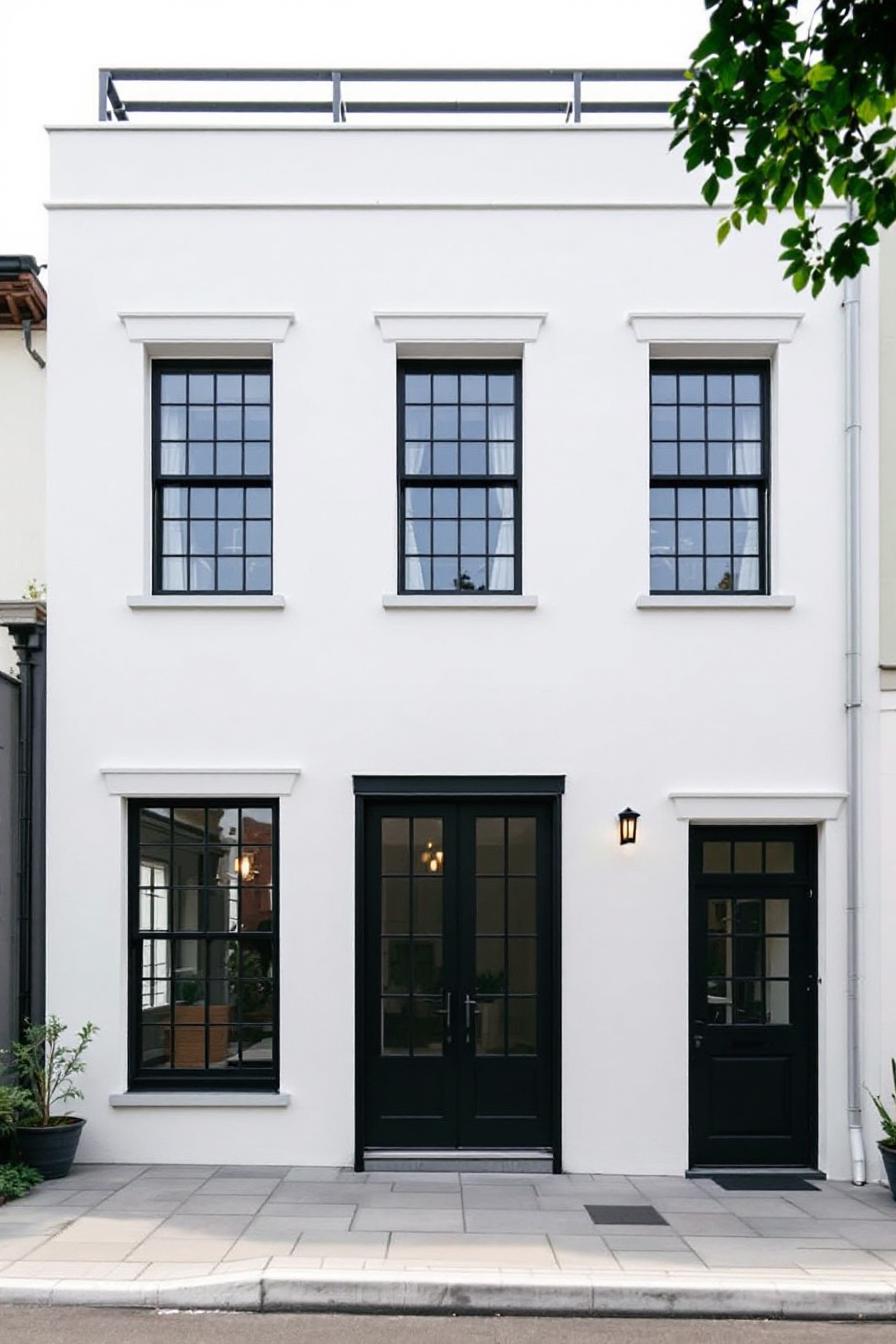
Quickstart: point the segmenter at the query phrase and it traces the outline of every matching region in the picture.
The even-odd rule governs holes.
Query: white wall
[[[46,375],[26,352],[21,330],[0,330],[0,601],[23,598],[29,582],[45,582],[45,475],[44,422]],[[5,629],[0,629],[0,671],[16,672],[16,659],[12,644]],[[45,334],[38,332],[33,337],[34,347],[42,353],[45,348]]]
[[[154,131],[113,127],[52,133],[51,265],[50,520],[49,1005],[73,1024],[90,1017],[102,1027],[89,1068],[84,1159],[347,1162],[353,1146],[354,906],[352,773],[563,773],[563,1153],[569,1170],[681,1172],[687,1164],[687,830],[668,801],[671,790],[839,791],[844,788],[841,312],[837,292],[799,300],[779,278],[777,229],[751,230],[718,249],[714,223],[659,132]],[[126,1088],[124,807],[103,789],[102,766],[302,766],[302,778],[281,807],[282,1084],[294,1100],[285,1111],[111,1111],[106,1097]],[[124,598],[144,591],[148,515],[144,349],[127,341],[118,312],[238,312],[295,311],[289,337],[275,348],[275,591],[286,595],[284,611],[133,611]],[[380,598],[395,588],[395,349],[380,339],[374,311],[546,311],[548,320],[524,361],[523,591],[539,597],[536,611],[385,611]],[[637,611],[635,597],[648,591],[647,346],[635,341],[625,315],[634,311],[806,313],[795,339],[777,354],[773,481],[773,591],[796,596],[793,610]],[[821,1167],[846,1176],[843,941],[844,825],[827,822],[821,849]],[[627,803],[642,812],[638,845],[619,849],[614,816]],[[257,209],[198,208],[234,200]]]

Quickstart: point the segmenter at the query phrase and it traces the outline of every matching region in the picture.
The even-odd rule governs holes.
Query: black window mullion
[[[154,361],[152,375],[153,583],[154,592],[235,594],[272,592],[273,508],[269,519],[270,541],[265,551],[253,547],[252,559],[267,564],[267,582],[249,585],[249,567],[246,556],[246,524],[253,520],[246,517],[246,489],[257,488],[273,492],[273,424],[269,422],[266,440],[247,439],[247,417],[250,407],[265,405],[271,420],[274,406],[271,361],[183,361]],[[212,472],[193,475],[189,474],[190,411],[193,406],[190,376],[200,374],[212,377],[212,403],[195,403],[211,410]],[[165,587],[164,492],[168,488],[187,491],[186,552],[183,557],[184,581],[181,587]],[[213,548],[210,556],[198,557],[209,563],[212,587],[197,588],[193,583],[191,545],[193,525],[190,490],[211,489],[214,493],[214,511],[210,520],[213,534]],[[222,489],[243,489],[243,509],[241,517],[232,521],[243,524],[243,548],[240,556],[219,553],[219,508]],[[162,416],[165,405],[183,406],[185,416],[183,473],[162,472]],[[240,411],[240,439],[218,439],[218,413],[223,406]],[[241,472],[219,475],[216,470],[223,444],[239,446]],[[263,473],[247,473],[247,444],[268,443],[267,470]],[[182,402],[164,402],[162,381],[166,375],[182,376],[187,381]],[[267,402],[247,401],[247,377],[264,374],[268,380]],[[240,560],[239,583],[222,586],[221,559]],[[239,377],[240,402],[222,401],[221,377]],[[265,577],[260,565],[255,566],[257,581]]]
[[[129,872],[129,997],[132,1038],[129,1052],[131,1085],[135,1087],[190,1088],[268,1088],[277,1087],[279,1051],[279,965],[277,932],[279,913],[279,822],[277,801],[265,799],[242,803],[231,800],[144,800],[131,802]],[[237,810],[237,852],[243,852],[243,805],[270,808],[271,832],[269,840],[270,850],[271,911],[268,930],[251,930],[248,943],[254,947],[265,945],[272,994],[271,1057],[269,1065],[245,1060],[243,1052],[242,992],[243,950],[248,941],[241,931],[212,929],[210,890],[221,883],[217,857],[213,857],[210,820],[214,813],[229,808]],[[143,1063],[143,981],[141,923],[139,915],[142,809],[169,808],[170,826],[166,848],[169,864],[168,888],[172,912],[163,938],[149,928],[154,949],[163,941],[169,946],[167,1011],[156,1027],[164,1032],[166,1022],[169,1041],[169,1062],[165,1067]],[[175,947],[183,931],[175,929],[174,902],[175,880],[174,855],[178,837],[176,810],[198,810],[204,823],[202,845],[187,841],[197,850],[197,929],[186,931],[206,960],[199,980],[204,990],[204,1011],[202,1019],[204,1067],[176,1069],[177,1036]],[[211,1034],[224,1024],[213,1022],[211,1008],[212,950],[219,942],[226,946],[231,938],[239,949],[236,970],[237,992],[232,1025],[236,1030],[236,1061],[226,1069],[213,1066]],[[195,1024],[188,1024],[190,1037],[195,1035]]]
[[[729,592],[746,596],[769,591],[770,376],[768,362],[723,360],[681,361],[652,360],[650,367],[651,448],[650,489],[670,491],[672,510],[650,513],[650,524],[672,522],[672,544],[670,551],[651,552],[651,592],[676,594]],[[683,410],[696,411],[699,406],[698,426],[702,426],[705,473],[682,472],[682,443],[692,441],[683,424]],[[681,551],[678,536],[682,522],[682,491],[700,490],[701,507],[699,514],[690,513],[690,520],[702,525],[702,551]],[[756,521],[757,551],[746,555],[736,549],[734,533],[738,522]],[[759,444],[759,472],[738,474],[736,443]],[[756,512],[752,519],[738,519],[735,513],[735,491],[748,488],[756,491]],[[728,553],[709,552],[708,528],[715,520],[728,522]],[[710,470],[710,442],[730,444],[730,475]],[[726,490],[729,502],[728,520],[710,518],[707,490]],[[674,446],[674,470],[664,474],[654,471],[654,442]],[[758,412],[758,429],[740,439],[737,430],[737,410],[755,406]],[[674,439],[655,439],[653,430],[654,408],[668,407],[666,430],[673,428]],[[730,407],[729,432],[711,434],[710,409]],[[757,376],[759,392],[757,401],[738,395],[737,375]],[[736,577],[749,559],[755,559],[756,583],[748,588],[735,588]],[[684,381],[688,375],[702,378],[702,399],[685,401]],[[709,380],[714,375],[729,378],[730,401],[710,392]],[[697,562],[690,577],[703,579],[700,587],[683,583],[682,563],[689,560]],[[730,589],[721,588],[718,578],[722,565],[712,562],[727,561],[724,572],[730,574]],[[654,376],[671,380],[654,400]]]
[[[402,593],[449,593],[461,596],[466,590],[459,587],[460,563],[465,553],[483,560],[482,586],[472,591],[484,593],[519,593],[521,589],[521,365],[516,361],[405,361],[399,364],[398,378],[397,475],[399,499],[398,591]],[[456,561],[454,588],[437,587],[435,576],[436,560],[432,534],[438,521],[434,516],[432,503],[426,520],[430,525],[430,550],[420,555],[425,565],[422,588],[411,588],[407,582],[408,559],[407,536],[410,519],[407,506],[407,490],[412,489],[481,489],[485,491],[485,509],[480,519],[484,528],[484,545],[481,552],[465,552],[461,539],[463,519],[458,499],[456,549],[450,558]],[[411,473],[406,470],[405,428],[408,406],[426,406],[429,412],[430,467],[434,464],[433,413],[434,401],[434,377],[439,374],[458,376],[458,422],[464,404],[481,406],[485,419],[482,440],[485,446],[485,472],[463,473],[463,445],[481,440],[463,438],[458,424],[458,452],[457,473]],[[489,534],[492,519],[488,491],[509,488],[513,501],[513,548],[505,558],[513,564],[513,586],[507,589],[491,587],[492,562],[503,557],[490,553]],[[513,471],[505,475],[489,474],[489,412],[492,405],[506,406],[513,414]],[[513,397],[511,401],[493,402],[488,374],[513,377]],[[460,380],[464,374],[483,377],[486,381],[483,399],[464,403]],[[406,379],[415,375],[430,377],[429,397],[426,402],[408,401]],[[409,435],[407,442],[420,441]]]

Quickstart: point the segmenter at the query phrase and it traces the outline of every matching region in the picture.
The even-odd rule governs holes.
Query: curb
[[[597,1274],[548,1274],[411,1271],[399,1275],[381,1270],[355,1272],[317,1270],[304,1272],[276,1271],[224,1274],[190,1279],[119,1281],[100,1280],[0,1279],[0,1305],[69,1306],[267,1312],[333,1312],[409,1314],[501,1314],[516,1315],[750,1318],[858,1321],[863,1320],[896,1321],[896,1287],[881,1280],[765,1280],[716,1275],[687,1280],[656,1276],[620,1280]]]

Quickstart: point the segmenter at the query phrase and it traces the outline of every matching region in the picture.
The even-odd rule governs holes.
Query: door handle
[[[703,1035],[695,1032],[692,1037],[692,1041],[694,1049],[701,1049],[703,1042]]]
[[[439,1014],[445,1016],[445,1033],[447,1041],[450,1043],[452,1034],[452,991],[445,991],[445,997],[444,1006],[435,1010]]]
[[[479,1013],[480,1009],[477,1000],[466,994],[465,997],[465,1021],[467,1036],[469,1041],[472,1028],[472,1020],[474,1015]]]

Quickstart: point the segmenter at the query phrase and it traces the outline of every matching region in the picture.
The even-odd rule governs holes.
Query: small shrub
[[[32,1188],[41,1183],[43,1179],[37,1171],[31,1167],[21,1163],[0,1164],[0,1202],[22,1197]]]
[[[6,1136],[12,1133],[17,1125],[22,1123],[22,1118],[30,1112],[32,1104],[29,1092],[20,1086],[0,1085],[0,1136]]]
[[[880,1097],[869,1092],[879,1116],[884,1134],[883,1142],[889,1147],[896,1149],[896,1105],[892,1114],[888,1110]],[[891,1063],[894,1090],[891,1099],[896,1103],[896,1058]]]
[[[53,1115],[54,1108],[67,1102],[83,1099],[83,1094],[72,1080],[85,1069],[84,1053],[98,1028],[89,1022],[77,1032],[75,1045],[66,1045],[61,1041],[68,1027],[52,1014],[44,1024],[27,1023],[22,1040],[12,1045],[13,1065],[28,1095],[28,1105],[17,1123],[43,1127],[67,1122],[68,1114]]]

